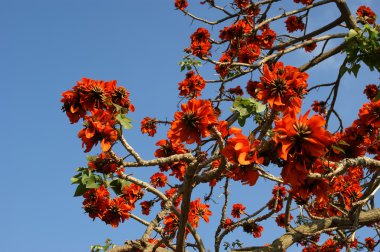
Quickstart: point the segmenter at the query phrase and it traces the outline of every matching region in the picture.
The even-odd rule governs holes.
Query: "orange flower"
[[[155,188],[160,187],[164,187],[166,185],[167,177],[162,173],[156,173],[152,175],[150,179],[151,179],[150,182]]]
[[[299,71],[298,68],[291,66],[284,67],[283,62],[278,62],[270,68],[266,63],[264,66],[264,73],[262,77],[260,77],[261,82],[257,83],[253,83],[257,91],[257,99],[268,102],[271,108],[280,111],[288,111],[293,108],[297,112],[299,112],[302,104],[302,100],[307,91],[306,92],[308,74]]]
[[[289,113],[279,120],[275,121],[275,127],[272,131],[275,133],[274,140],[280,147],[278,154],[283,160],[287,160],[289,156],[299,155],[306,158],[315,157],[319,157],[326,153],[330,141],[331,135],[328,131],[324,129],[325,122],[324,118],[318,115],[314,115],[309,119],[309,111],[298,119],[296,118],[296,114],[293,110],[293,113]]]
[[[208,55],[210,55],[209,50],[210,50],[212,46],[210,40],[209,42],[210,36],[210,34],[207,29],[203,28],[198,28],[191,36],[191,48],[192,54],[198,57],[202,58]]]
[[[252,63],[260,56],[260,49],[258,45],[254,44],[247,44],[249,45],[245,45],[240,48],[239,47],[238,56],[238,60],[239,62],[251,64]]]
[[[125,185],[122,189],[122,196],[129,205],[133,208],[136,201],[142,198],[144,194],[144,192],[142,189],[142,187],[133,183],[128,186],[129,185]]]
[[[247,222],[248,223],[243,224],[243,231],[248,232],[246,233],[250,233],[254,236],[253,237],[257,238],[261,237],[261,234],[264,228],[261,226],[255,223],[256,222],[251,223]]]
[[[288,31],[289,32],[291,33],[297,30],[303,31],[305,27],[305,26],[302,20],[302,17],[293,16],[289,16],[285,21],[286,27]]]
[[[171,127],[168,132],[168,138],[174,143],[185,142],[191,144],[195,142],[200,145],[201,141],[201,137],[207,137],[211,134],[209,128],[217,124],[217,118],[213,109],[210,101],[204,100],[200,100],[192,99],[186,104],[182,104],[181,108],[182,110],[175,113],[175,120],[172,122]]]
[[[144,215],[148,215],[150,214],[150,210],[154,203],[152,202],[154,201],[144,201],[140,203],[142,210],[142,214]]]
[[[142,134],[148,134],[148,135],[153,137],[155,135],[157,128],[157,124],[156,126],[157,120],[155,118],[145,117],[141,122],[141,130]]]
[[[84,122],[85,128],[79,131],[78,137],[82,139],[82,148],[85,144],[86,146],[85,152],[89,152],[95,144],[96,145],[101,140],[101,148],[103,152],[108,151],[113,143],[118,139],[118,132],[114,129],[115,125],[115,121],[113,118],[113,116],[106,111],[102,110],[94,109],[92,112],[92,116],[86,116]]]
[[[285,215],[283,212],[282,214],[278,215],[275,220],[278,226],[281,227],[285,228]],[[293,218],[291,214],[290,213],[289,220],[291,221]]]
[[[257,152],[256,148],[260,142],[254,141],[256,142],[251,143],[246,136],[242,134],[242,130],[238,128],[233,127],[229,129],[229,133],[235,135],[227,140],[226,147],[222,150],[222,154],[227,158],[229,162],[233,164],[248,165],[252,164],[254,162],[259,164],[263,162],[263,157],[257,158]]]
[[[126,111],[123,112],[126,113],[129,111],[133,112],[135,111],[135,107],[133,105],[130,101],[129,97],[130,95],[128,91],[123,87],[116,87],[111,95],[112,102],[124,108]]]
[[[188,97],[195,98],[201,95],[201,91],[205,88],[206,83],[204,79],[199,75],[195,75],[194,71],[191,71],[186,74],[186,79],[179,83],[178,85],[179,85],[178,89],[180,90],[180,96],[184,96]]]
[[[80,96],[78,92],[76,91],[69,90],[67,91],[62,93],[63,98],[61,100],[63,103],[62,110],[67,113],[65,114],[69,117],[71,125],[72,124],[78,122],[79,119],[84,117],[86,115],[86,111],[82,106],[80,103]]]
[[[246,207],[244,205],[240,204],[233,204],[231,214],[234,218],[240,218],[242,213],[243,215],[245,212]]]
[[[88,111],[92,111],[94,109],[102,109],[106,107],[109,100],[116,87],[116,81],[114,80],[106,82],[101,80],[95,80],[87,78],[82,78],[82,80],[77,82],[77,85],[75,89],[79,90],[81,94],[80,98],[80,102],[83,108]]]
[[[376,102],[365,103],[359,111],[359,118],[361,122],[361,124],[366,125],[368,125],[372,127],[379,128],[380,126],[380,100]]]
[[[197,200],[190,202],[190,207],[189,216],[188,218],[190,223],[195,227],[197,227],[199,222],[200,218],[203,218],[205,222],[209,222],[209,216],[213,215],[212,214],[212,213],[209,209],[209,205],[207,204],[203,204],[200,202],[200,198],[197,198]]]
[[[131,209],[133,208],[131,206],[126,204],[125,200],[122,198],[116,197],[112,200],[109,200],[109,204],[106,210],[102,219],[106,224],[110,224],[113,228],[119,227],[118,226],[120,222],[124,222],[124,220],[129,219]]]
[[[188,3],[187,0],[175,0],[175,7],[183,11],[185,9],[188,7]]]
[[[358,8],[356,13],[357,15],[358,20],[363,23],[367,23],[366,22],[370,24],[374,24],[376,20],[377,16],[376,15],[372,10],[371,8],[363,5]]]
[[[107,153],[102,152],[97,158],[89,162],[88,161],[88,165],[89,169],[102,173],[108,174],[113,173],[117,170],[119,166],[111,156]]]

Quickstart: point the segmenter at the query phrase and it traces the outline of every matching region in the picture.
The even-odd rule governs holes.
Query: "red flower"
[[[213,215],[212,214],[212,213],[209,209],[209,205],[207,204],[203,204],[200,202],[200,198],[197,199],[197,200],[190,202],[189,221],[189,222],[193,224],[194,227],[197,227],[199,222],[200,218],[204,219],[205,222],[209,222],[209,216]]]
[[[232,225],[235,223],[229,218],[225,218],[227,219],[223,222],[223,228],[228,230],[231,226]]]
[[[369,237],[365,238],[365,244],[366,248],[370,251],[373,251],[375,247],[375,242],[373,238]]]
[[[162,173],[156,173],[152,175],[150,179],[151,179],[150,182],[155,188],[160,187],[164,187],[166,185],[167,177]]]
[[[154,155],[157,157],[168,157],[172,155],[179,154],[183,154],[189,152],[183,147],[185,146],[181,143],[176,143],[175,145],[172,141],[168,140],[161,140],[156,143],[156,146],[160,146],[160,148],[155,151]],[[160,164],[159,167],[161,171],[168,171],[169,169],[173,172],[169,175],[175,175],[178,179],[182,180],[185,173],[187,167],[187,163],[183,161],[178,161],[180,162],[175,162],[163,164]]]
[[[132,184],[124,186],[122,189],[122,196],[128,204],[132,206],[134,209],[134,206],[135,202],[143,197],[144,193],[141,186],[140,186],[133,183]]]
[[[240,218],[242,213],[243,215],[245,212],[246,207],[244,205],[240,204],[233,204],[231,214],[234,218]]]
[[[142,210],[142,214],[144,215],[148,215],[150,214],[150,210],[153,205],[153,201],[144,201],[140,203]]]
[[[238,52],[238,60],[239,62],[251,64],[252,63],[260,56],[260,49],[258,45],[254,44],[249,44],[241,47]]]
[[[89,162],[88,163],[89,170],[90,169],[101,173],[108,174],[116,172],[119,166],[111,156],[107,153],[102,152],[99,156]]]
[[[100,187],[95,189],[91,189],[87,191],[83,194],[84,200],[82,204],[84,209],[89,215],[89,217],[94,219],[97,217],[101,219],[108,205],[109,194],[108,190],[103,186],[105,185],[101,185]]]
[[[357,9],[357,13],[356,11],[358,21],[363,22],[361,23],[365,23],[374,24],[375,22],[377,17],[375,13],[373,12],[371,8],[363,5]]]
[[[379,90],[378,86],[374,84],[370,84],[366,86],[363,92],[365,95],[366,93],[367,98],[370,100],[371,100],[376,97],[377,94]]]
[[[65,114],[69,117],[71,125],[72,124],[78,122],[79,119],[84,117],[86,115],[86,111],[82,106],[80,103],[80,97],[79,92],[70,90],[62,93],[63,98],[61,100],[63,103],[62,110],[67,113]]]
[[[134,106],[133,105],[130,101],[129,97],[130,95],[128,91],[123,87],[116,87],[111,95],[112,102],[115,104],[120,106],[126,110],[122,112],[125,113],[126,113],[129,111],[134,112],[135,110]]]
[[[106,210],[102,219],[106,224],[110,224],[111,226],[115,228],[119,226],[120,221],[124,223],[124,220],[129,219],[131,209],[133,208],[131,206],[126,204],[125,200],[122,198],[116,197],[112,200],[110,200]]]
[[[243,91],[240,86],[236,86],[235,88],[229,88],[227,91],[228,93],[233,94],[240,96],[242,96],[244,94]]]
[[[254,162],[259,164],[263,162],[263,158],[257,156],[257,152],[256,147],[258,146],[258,142],[251,143],[246,136],[242,134],[242,130],[238,128],[233,127],[229,129],[230,134],[235,134],[235,137],[230,137],[227,141],[226,147],[222,150],[222,154],[233,164],[248,165]]]
[[[80,96],[80,102],[83,108],[88,111],[92,111],[94,109],[102,109],[107,107],[107,103],[109,100],[116,87],[116,82],[115,80],[107,82],[100,80],[95,80],[87,78],[82,78],[82,81],[78,81],[75,89],[79,90],[81,95]]]
[[[148,134],[148,135],[153,137],[155,135],[157,128],[157,124],[156,126],[157,120],[155,118],[145,117],[141,122],[141,130],[142,134]]]
[[[188,3],[187,0],[175,0],[175,7],[183,11],[184,9],[188,7]]]
[[[188,97],[195,98],[201,95],[201,91],[205,88],[206,83],[204,79],[199,75],[195,75],[194,71],[191,71],[186,74],[186,79],[179,83],[178,85],[179,85],[178,89],[180,90],[180,95]]]
[[[294,0],[295,3],[302,3],[304,5],[308,5],[312,4],[314,0]]]
[[[253,21],[249,21],[251,22],[249,23],[245,20],[238,20],[236,23],[231,25],[232,26],[226,27],[220,31],[220,33],[219,37],[223,40],[232,40],[235,38],[239,38],[243,36],[245,34],[249,34],[252,30],[253,25]]]
[[[278,226],[285,228],[285,214],[283,213],[279,215],[278,215],[275,220]],[[289,217],[289,221],[291,221],[293,218],[291,214]]]
[[[96,145],[101,140],[101,148],[103,152],[108,151],[113,143],[117,140],[118,134],[114,127],[115,127],[115,121],[112,115],[106,111],[102,110],[94,109],[92,112],[92,116],[86,116],[84,124],[86,129],[79,130],[78,137],[82,139],[82,148],[85,144],[86,146],[85,152],[89,152],[95,144]]]
[[[302,17],[293,16],[289,16],[285,21],[286,27],[288,31],[289,32],[291,33],[297,30],[303,31],[304,29],[304,24],[302,20]]]
[[[243,9],[247,7],[251,4],[251,0],[234,0],[234,1],[238,8]]]
[[[258,99],[269,103],[270,107],[279,111],[289,111],[291,108],[299,112],[302,104],[302,99],[306,93],[308,73],[299,72],[298,68],[291,66],[284,67],[283,62],[278,62],[270,68],[266,63],[264,66],[264,73],[262,77],[260,77],[261,82],[257,83],[250,83],[255,85]]]
[[[173,199],[174,196],[177,192],[177,188],[173,187],[174,188],[170,188],[170,189],[165,191],[165,194],[168,198]],[[182,199],[182,195],[177,198],[177,199],[173,201],[173,205],[176,207],[178,207]],[[163,204],[162,205],[163,207]]]
[[[317,47],[317,43],[315,42],[311,42],[313,43],[310,43],[306,45],[303,46],[303,48],[304,48],[306,52],[311,52]],[[307,40],[311,40],[310,38]]]
[[[360,122],[361,124],[370,126],[375,128],[379,128],[380,126],[380,100],[376,102],[365,103],[359,111],[359,116]]]
[[[265,49],[269,49],[272,48],[274,42],[276,38],[276,34],[273,30],[269,29],[267,29],[263,31],[261,35],[257,35],[256,38],[260,47]]]
[[[264,228],[261,226],[255,223],[256,222],[250,223],[248,222],[243,225],[243,231],[248,232],[246,233],[250,233],[256,238],[262,237],[261,236],[261,234]]]
[[[179,222],[178,216],[173,213],[171,213],[165,217],[163,221],[164,225],[164,232],[169,235],[175,233],[178,228]]]
[[[191,50],[193,54],[194,55],[201,58],[205,57],[208,55],[210,55],[209,50],[210,50],[212,46],[209,40],[210,38],[210,34],[207,29],[203,28],[198,28],[197,31],[192,34],[190,38],[191,38]]]
[[[330,141],[331,135],[328,131],[324,129],[325,121],[323,117],[316,115],[312,116],[310,119],[308,118],[310,110],[304,115],[297,119],[295,113],[289,113],[280,120],[275,121],[275,128],[272,130],[275,132],[274,141],[281,146],[277,154],[284,160],[287,160],[289,155],[293,156],[296,154],[306,158],[315,157],[319,157],[326,153]]]
[[[324,101],[319,101],[315,100],[312,105],[312,110],[317,113],[323,116],[327,113],[326,104],[326,102]]]
[[[219,62],[224,63],[226,63],[226,64],[217,64],[215,67],[215,71],[223,78],[224,78],[228,75],[229,71],[229,65],[231,64],[227,64],[232,62],[232,58],[228,53],[227,55],[226,53],[222,55],[219,61]]]
[[[171,127],[168,132],[168,138],[174,143],[185,142],[191,144],[195,142],[200,145],[201,141],[201,137],[207,137],[211,134],[209,128],[217,124],[217,118],[213,109],[210,101],[204,100],[200,100],[192,99],[186,104],[182,104],[181,107],[182,111],[176,112],[174,116],[175,120],[172,122]]]

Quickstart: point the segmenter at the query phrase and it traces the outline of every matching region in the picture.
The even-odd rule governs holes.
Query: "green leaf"
[[[86,156],[86,160],[89,162],[95,161],[98,157],[99,156],[94,156],[88,155],[90,156]]]
[[[338,151],[344,154],[345,154],[345,151],[341,148],[335,145],[332,145],[332,147],[333,149]]]
[[[70,180],[72,184],[77,184],[81,182],[81,174],[77,174],[77,175],[71,178]]]
[[[126,129],[130,129],[132,128],[131,119],[127,118],[124,114],[118,114],[117,116],[116,114],[116,118],[120,124],[121,125]]]
[[[122,190],[124,186],[129,186],[130,184],[131,183],[123,179],[117,178],[119,179],[116,179],[110,182],[110,186],[113,191],[118,195],[122,194]]]
[[[74,197],[82,196],[87,190],[85,185],[83,184],[79,184],[74,194]]]
[[[380,92],[378,91],[374,99],[373,98],[373,102],[378,102],[376,101],[380,100]]]

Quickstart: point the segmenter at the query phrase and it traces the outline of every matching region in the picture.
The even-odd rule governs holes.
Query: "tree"
[[[225,248],[234,251],[284,251],[297,243],[306,251],[333,251],[359,249],[374,250],[379,243],[380,208],[376,208],[375,194],[380,187],[380,145],[379,138],[380,116],[380,97],[379,86],[374,84],[367,85],[364,90],[368,100],[360,109],[356,120],[348,127],[343,127],[343,120],[335,108],[337,101],[345,98],[338,95],[344,75],[357,75],[362,65],[366,65],[371,71],[380,72],[380,36],[375,14],[368,6],[360,6],[354,15],[344,0],[296,0],[285,5],[279,0],[252,1],[237,0],[221,4],[211,0],[200,2],[219,14],[215,21],[192,14],[187,0],[175,0],[175,7],[203,27],[198,27],[190,37],[191,42],[180,64],[181,71],[187,71],[185,79],[177,84],[182,104],[171,121],[147,117],[141,122],[141,132],[153,137],[160,126],[167,131],[167,138],[156,142],[155,159],[146,160],[129,144],[123,132],[131,128],[131,121],[128,116],[135,109],[129,98],[129,92],[114,81],[105,81],[82,78],[73,88],[62,94],[63,108],[71,123],[83,122],[83,128],[77,133],[88,153],[99,143],[101,151],[99,155],[87,157],[88,166],[79,168],[71,181],[78,186],[74,195],[83,197],[83,208],[90,218],[99,219],[115,228],[127,219],[134,219],[147,227],[140,240],[127,241],[123,246],[113,246],[108,240],[106,246],[95,246],[92,250],[127,251],[183,251],[189,247],[199,251],[207,251],[197,230],[200,222],[209,222],[210,218],[219,218],[215,231],[214,251],[220,251],[223,239],[233,231],[243,231],[258,239],[265,230],[265,225],[277,225],[284,228],[283,234],[269,244],[242,248],[241,242],[225,243]],[[254,192],[258,180],[264,180],[272,194],[263,205],[248,208],[245,201],[232,204],[229,200],[229,188],[240,183]],[[332,57],[342,61],[332,83],[308,83],[310,70],[317,75],[319,67]],[[336,18],[312,30],[313,14],[326,8],[335,8]],[[141,167],[151,174],[150,181],[144,181],[128,173],[128,168]],[[222,206],[214,205],[211,200],[219,189],[224,197]],[[289,58],[296,53],[306,59],[300,66],[294,66]],[[207,80],[200,75],[203,64],[203,71],[216,72],[216,78]],[[319,96],[311,106],[313,112],[305,107],[305,100],[313,95]],[[206,98],[204,92],[210,85],[217,86],[216,91]],[[195,196],[200,187],[209,191],[203,199]],[[246,95],[236,81],[246,81]],[[369,237],[357,239],[357,233],[363,230]],[[125,154],[115,151],[119,146],[124,148]],[[319,94],[318,89],[329,89],[327,93]],[[316,47],[319,52],[315,55],[309,55]]]

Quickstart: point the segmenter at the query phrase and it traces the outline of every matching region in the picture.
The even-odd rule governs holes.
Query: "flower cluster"
[[[171,125],[171,127],[168,132],[168,138],[174,143],[186,142],[188,144],[196,143],[199,144],[201,143],[201,137],[207,137],[211,135],[210,131],[211,127],[217,125],[217,117],[210,101],[206,100],[202,100],[190,99],[187,104],[181,104],[181,111],[176,112],[174,116],[174,120]]]
[[[117,113],[126,113],[129,111],[134,111],[134,107],[129,100],[129,92],[123,87],[116,87],[117,82],[115,80],[107,82],[99,80],[94,80],[86,78],[82,78],[73,89],[63,92],[61,102],[64,104],[62,108],[66,113],[71,123],[77,123],[81,117],[84,121],[85,128],[78,132],[78,137],[82,139],[83,146],[86,146],[85,152],[89,152],[95,144],[96,145],[100,140],[102,151],[106,152],[110,149],[112,144],[116,141],[118,136],[115,128],[116,122],[115,117]]]
[[[210,40],[210,34],[208,30],[204,28],[198,28],[191,36],[191,47],[192,54],[198,57],[202,58],[207,56],[211,54],[209,52],[212,46]]]
[[[157,120],[155,118],[145,117],[141,122],[141,132],[144,134],[148,134],[148,136],[152,136],[152,137],[156,134],[157,130]]]
[[[278,111],[282,111],[286,112],[292,110],[299,112],[301,107],[303,98],[306,93],[308,74],[300,71],[295,67],[291,66],[285,66],[282,62],[278,62],[270,67],[268,64],[264,64],[263,74],[260,78],[261,82],[248,82],[247,89],[249,94],[254,95],[254,97],[270,105],[270,107]]]
[[[188,3],[187,0],[175,0],[175,7],[178,8],[178,9],[183,11],[184,10],[188,7]]]
[[[190,97],[191,98],[195,98],[201,95],[201,91],[205,88],[206,83],[204,79],[193,71],[191,71],[186,74],[186,76],[185,80],[184,80],[178,84],[178,88],[180,91],[180,96]]]
[[[289,32],[291,33],[298,30],[301,31],[303,31],[305,27],[305,24],[303,22],[302,17],[293,16],[289,16],[285,21],[286,27],[288,31]]]
[[[357,10],[356,14],[357,16],[358,21],[359,21],[362,23],[374,24],[376,20],[377,16],[376,15],[372,10],[370,7],[364,6],[360,6]]]
[[[84,210],[89,214],[90,218],[99,218],[107,224],[110,224],[113,228],[117,227],[119,223],[125,220],[129,219],[130,211],[133,209],[132,206],[126,203],[125,199],[118,197],[111,199],[108,190],[103,186],[96,189],[91,189],[86,192],[83,196],[84,197],[83,206]]]

